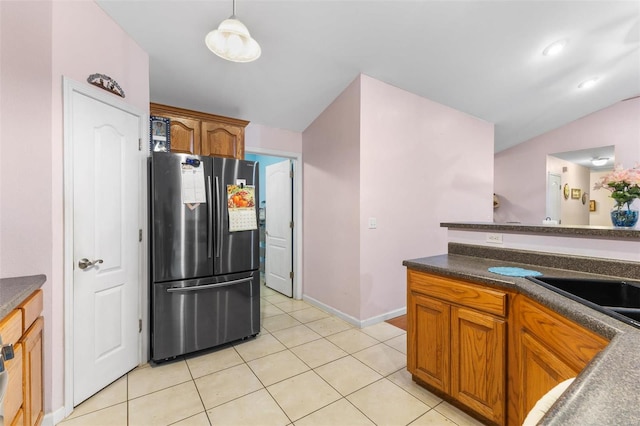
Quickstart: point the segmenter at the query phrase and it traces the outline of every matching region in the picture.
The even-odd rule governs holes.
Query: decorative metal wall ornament
[[[125,94],[123,90],[115,80],[108,76],[103,74],[92,74],[86,79],[89,83],[103,89],[115,94],[125,99]]]

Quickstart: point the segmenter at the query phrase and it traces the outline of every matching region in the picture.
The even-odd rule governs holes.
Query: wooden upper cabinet
[[[249,122],[242,120],[159,104],[150,103],[150,115],[170,118],[171,152],[244,159],[245,148],[244,143],[245,128]]]
[[[201,124],[202,132],[202,139],[201,154],[204,155],[243,159],[244,159],[244,127],[240,127],[218,122],[203,121]]]
[[[196,154],[200,152],[201,132],[199,120],[188,119],[179,117],[172,117],[170,123],[170,137],[171,152],[191,154]]]

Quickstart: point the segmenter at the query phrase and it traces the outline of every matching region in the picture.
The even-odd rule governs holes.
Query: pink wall
[[[245,149],[256,148],[274,150],[292,153],[302,153],[302,133],[287,130],[283,129],[273,128],[254,123],[250,123],[245,130]]]
[[[406,300],[404,259],[446,253],[447,233],[439,224],[445,221],[490,221],[492,212],[493,125],[361,74],[322,114],[303,134],[304,186],[304,267],[304,293],[360,321],[374,321],[405,308]],[[369,217],[377,218],[377,229],[368,229]]]
[[[492,213],[493,137],[493,125],[453,109],[363,75],[362,75],[360,161],[360,283],[361,295],[360,318],[365,320],[404,308],[406,304],[406,271],[402,264],[402,260],[445,253],[447,249],[447,230],[439,224],[448,221],[490,221]],[[368,217],[377,218],[377,229],[368,229]]]
[[[499,152],[495,156],[494,190],[501,198],[501,205],[495,212],[494,218],[496,222],[517,221],[528,223],[539,224],[545,216],[546,198],[546,158],[547,154],[611,145],[615,145],[616,162],[621,163],[626,167],[632,167],[636,162],[640,162],[640,98],[621,102],[506,150]]]
[[[52,59],[51,80],[53,97],[52,110],[52,138],[53,154],[51,159],[52,171],[51,175],[53,198],[52,207],[53,261],[52,282],[50,334],[52,338],[46,351],[51,353],[51,365],[44,365],[50,368],[50,380],[45,397],[51,410],[55,410],[63,405],[63,346],[64,342],[63,305],[63,249],[64,245],[63,212],[63,118],[62,76],[84,83],[90,74],[99,73],[108,75],[116,80],[125,92],[124,101],[147,113],[149,109],[149,76],[148,55],[93,1],[57,1],[53,3]]]
[[[52,360],[51,348],[53,343],[51,297],[55,283],[53,278],[52,221],[52,156],[56,155],[52,142],[52,101],[51,72],[52,54],[50,45],[52,4],[47,2],[0,2],[2,43],[0,63],[1,84],[0,89],[0,100],[2,112],[0,119],[0,147],[2,154],[0,161],[0,245],[1,249],[0,266],[0,277],[46,274],[48,280],[43,287],[45,298],[45,369],[46,409],[51,410]]]
[[[61,409],[63,402],[64,353],[63,258],[63,122],[62,75],[84,83],[89,74],[100,72],[115,78],[126,93],[126,101],[147,112],[149,103],[148,56],[92,1],[42,1],[38,2],[0,2],[0,27],[2,43],[0,70],[1,139],[0,224],[0,277],[46,273],[48,279],[44,287],[45,301],[44,359],[45,414]]]
[[[46,273],[51,276],[51,154],[51,82],[50,78],[51,52],[48,42],[51,34],[51,4],[32,2],[0,2],[2,43],[0,67],[2,77],[0,89],[1,117],[1,148],[0,210],[2,217],[0,224],[2,255],[0,259],[0,277]]]
[[[304,237],[303,248],[304,266],[303,293],[353,318],[359,318],[360,294],[359,254],[360,246],[359,182],[360,128],[359,122],[360,106],[360,81],[358,77],[320,116],[303,132],[302,139],[304,181],[303,186],[303,229]]]

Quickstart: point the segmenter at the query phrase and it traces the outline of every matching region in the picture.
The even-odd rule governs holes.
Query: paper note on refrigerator
[[[255,187],[242,185],[227,185],[227,203],[229,215],[229,232],[252,230],[257,229],[257,220],[255,204]]]
[[[201,163],[198,167],[183,164],[181,167],[182,185],[182,202],[185,204],[189,204],[206,203],[205,185],[204,168]]]

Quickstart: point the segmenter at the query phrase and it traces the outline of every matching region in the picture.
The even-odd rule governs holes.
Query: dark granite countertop
[[[519,233],[550,235],[555,235],[581,237],[593,237],[623,239],[636,239],[640,240],[640,229],[619,228],[599,226],[561,225],[543,225],[512,223],[469,222],[465,222],[453,223],[447,222],[439,225],[445,227],[454,230],[487,231],[497,231]]]
[[[39,288],[46,282],[46,275],[35,275],[31,276],[7,278],[0,279],[0,320],[8,314],[19,305],[32,293]]]
[[[497,275],[488,271],[488,267],[505,266],[520,267],[540,272],[544,275],[560,277],[611,278],[611,275],[594,274],[522,263],[516,263],[503,260],[455,254],[447,254],[404,261],[403,265],[415,270],[468,280],[490,286],[512,290],[522,293],[579,324],[611,340],[608,346],[598,354],[551,408],[539,424],[546,425],[583,425],[587,424],[610,425],[640,424],[640,405],[637,398],[640,393],[640,330],[538,285],[524,278]]]

